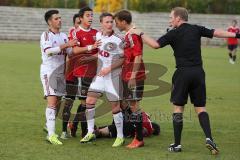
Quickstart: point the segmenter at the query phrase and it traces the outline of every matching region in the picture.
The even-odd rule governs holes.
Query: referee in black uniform
[[[157,41],[151,38],[138,29],[134,28],[129,31],[133,34],[137,34],[141,36],[144,42],[153,48],[161,48],[167,45],[170,45],[174,51],[174,54],[176,62],[176,70],[172,78],[172,84],[171,101],[174,107],[173,116],[173,120],[174,136],[175,140],[174,143],[169,146],[169,151],[174,152],[181,152],[181,134],[183,126],[183,116],[184,106],[187,102],[189,94],[192,103],[198,116],[200,124],[205,134],[206,138],[206,147],[214,154],[218,154],[219,151],[214,142],[212,137],[210,125],[209,116],[207,112],[205,107],[206,103],[206,92],[205,77],[205,73],[202,67],[201,48],[201,37],[206,37],[210,38],[215,37],[224,38],[231,37],[240,38],[239,34],[232,33],[221,30],[209,29],[202,26],[188,24],[188,13],[186,9],[181,7],[177,7],[171,10],[170,17],[170,25],[173,29],[168,32],[157,40]]]

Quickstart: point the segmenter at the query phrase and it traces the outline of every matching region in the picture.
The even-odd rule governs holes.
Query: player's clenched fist
[[[103,68],[99,73],[98,76],[103,77],[111,72],[111,67],[107,67]]]
[[[99,47],[100,45],[101,47],[102,42],[99,40],[97,40],[93,45],[93,49],[95,49]]]
[[[70,39],[67,43],[68,47],[72,47],[78,44],[76,43],[79,42],[75,39],[71,40]]]

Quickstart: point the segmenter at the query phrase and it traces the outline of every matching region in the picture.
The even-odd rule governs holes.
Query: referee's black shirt
[[[170,31],[163,36],[158,39],[158,42],[161,48],[167,45],[171,45],[174,51],[174,54],[176,62],[176,68],[181,68],[195,66],[202,66],[201,49],[201,37],[205,37],[212,38],[215,30],[211,29],[211,30],[204,27],[203,26],[193,25],[187,23],[183,23],[178,27]]]

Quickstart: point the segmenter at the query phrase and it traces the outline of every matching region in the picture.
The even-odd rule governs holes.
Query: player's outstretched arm
[[[140,36],[141,36],[141,37],[144,42],[145,43],[151,47],[155,49],[161,48],[160,47],[160,46],[158,42],[154,39],[147,35],[139,29],[133,28],[128,31],[132,34],[136,34]]]
[[[214,37],[221,38],[240,38],[240,34],[236,33],[238,34],[230,32],[219,29],[215,29],[214,33]]]
[[[57,47],[54,47],[46,49],[45,53],[49,55],[50,56],[56,54],[57,54],[63,50],[68,48],[71,47],[72,47],[77,44],[77,40],[72,40],[68,41],[68,42],[61,45]]]

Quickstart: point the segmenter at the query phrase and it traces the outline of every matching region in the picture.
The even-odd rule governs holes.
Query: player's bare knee
[[[88,97],[86,100],[86,107],[88,104],[95,105],[97,100],[95,97]]]
[[[47,98],[47,102],[48,106],[52,106],[52,107],[56,108],[58,103],[58,98],[55,96],[48,96]]]
[[[118,101],[111,101],[113,102],[109,102],[111,103],[112,111],[113,114],[117,113],[121,111],[120,106],[120,102]]]
[[[177,113],[183,113],[184,111],[184,105],[182,104],[173,104],[174,106],[173,110],[175,110],[172,112]]]
[[[199,114],[202,112],[207,112],[206,109],[206,107],[201,107],[195,106],[195,111],[198,115]]]

